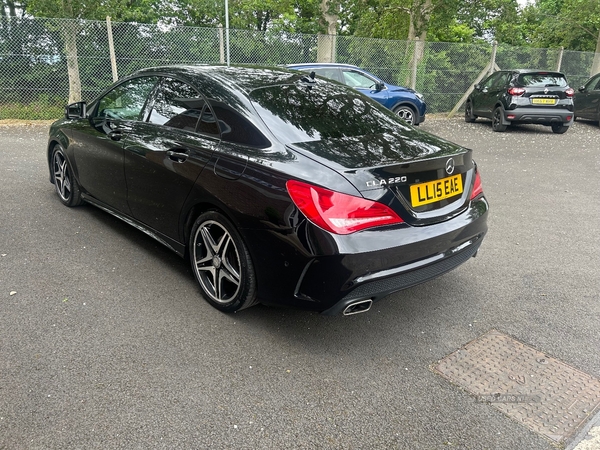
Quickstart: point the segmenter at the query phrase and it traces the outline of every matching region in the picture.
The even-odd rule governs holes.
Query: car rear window
[[[554,73],[528,73],[522,74],[518,77],[518,84],[525,87],[564,87],[568,86],[567,81],[563,75]]]
[[[321,82],[314,85],[303,83],[272,86],[251,91],[250,97],[256,110],[270,130],[284,143],[294,143],[364,135],[392,133],[405,124],[387,109],[352,89],[326,82]]]

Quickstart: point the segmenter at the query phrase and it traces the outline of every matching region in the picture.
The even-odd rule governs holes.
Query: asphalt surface
[[[216,311],[202,299],[187,262],[134,228],[91,206],[62,207],[49,181],[45,153],[47,126],[0,126],[0,449],[326,449],[554,449],[551,442],[441,378],[430,369],[438,360],[494,328],[600,379],[600,180],[600,130],[595,123],[577,122],[565,135],[554,135],[548,127],[524,126],[501,133],[492,133],[489,122],[466,124],[460,120],[429,119],[420,128],[474,149],[474,155],[481,171],[484,191],[491,204],[488,234],[477,257],[452,272],[426,284],[390,296],[367,313],[349,317],[326,317],[312,313],[259,306],[229,316]]]

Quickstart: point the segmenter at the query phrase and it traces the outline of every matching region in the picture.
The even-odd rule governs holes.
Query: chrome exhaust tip
[[[347,306],[343,311],[343,315],[352,315],[362,313],[369,311],[373,303],[372,299],[366,299],[368,300],[363,300],[352,303]]]

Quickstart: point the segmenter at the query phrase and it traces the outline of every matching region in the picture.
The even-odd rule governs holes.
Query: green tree
[[[533,46],[550,48],[563,47],[577,51],[592,51],[596,49],[600,32],[600,2],[596,0],[537,0],[535,4],[527,6],[524,11],[524,22],[530,34],[528,41]]]

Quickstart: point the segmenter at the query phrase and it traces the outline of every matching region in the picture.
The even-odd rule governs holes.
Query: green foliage
[[[523,13],[522,21],[529,33],[529,44],[536,47],[562,47],[573,50],[586,51],[595,51],[600,31],[600,2],[596,0],[537,0],[536,4],[526,7]]]

